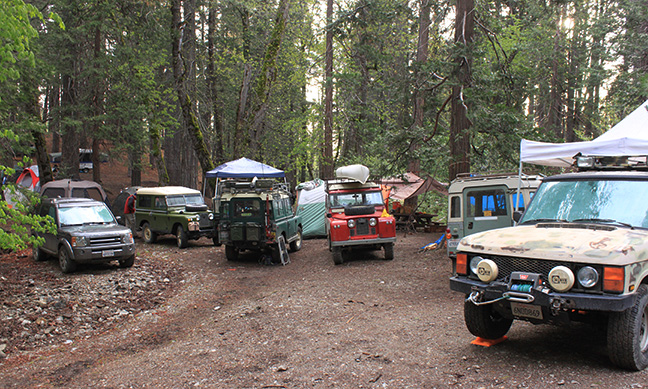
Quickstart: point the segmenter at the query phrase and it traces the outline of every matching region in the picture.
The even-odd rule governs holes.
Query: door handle
[[[473,227],[473,222],[469,222],[468,225],[468,229],[472,229]]]

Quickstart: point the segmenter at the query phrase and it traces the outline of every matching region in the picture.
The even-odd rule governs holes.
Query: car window
[[[59,217],[61,226],[65,226],[89,224],[97,224],[110,223],[114,222],[114,218],[112,214],[105,205],[97,205],[93,206],[59,207]]]
[[[234,218],[249,217],[256,217],[261,216],[261,210],[259,201],[255,199],[248,199],[244,200],[238,200],[234,201]]]
[[[150,208],[152,205],[152,197],[150,196],[138,196],[137,201],[138,201],[138,205],[137,203],[136,208],[140,208],[138,207],[145,208]]]
[[[467,204],[466,217],[502,216],[507,214],[506,196],[503,189],[493,189],[491,190],[487,190],[471,191],[467,193]]]
[[[101,193],[98,188],[87,188],[87,193],[88,197],[94,199],[94,200],[103,201],[103,199]]]
[[[156,208],[161,209],[166,208],[166,204],[165,199],[164,197],[158,197],[160,196],[156,197],[155,196],[154,204],[154,208]]]
[[[329,199],[331,206],[343,206],[366,205],[382,205],[383,201],[381,192],[377,191],[371,191],[373,192],[351,193],[347,193],[331,194]]]
[[[452,196],[450,202],[450,217],[453,218],[457,218],[461,217],[460,198],[460,196]]]
[[[45,197],[50,198],[65,197],[65,192],[64,188],[48,188],[44,190],[43,195]]]

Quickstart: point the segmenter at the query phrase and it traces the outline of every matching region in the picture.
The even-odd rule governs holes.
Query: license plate
[[[111,257],[115,255],[115,254],[114,250],[105,250],[103,251],[102,252],[102,257]]]
[[[536,319],[543,319],[542,310],[540,306],[527,304],[517,303],[511,302],[512,313],[514,316],[531,318]]]
[[[448,240],[447,242],[447,246],[450,248],[455,248],[457,247],[460,240],[456,239],[458,240]]]

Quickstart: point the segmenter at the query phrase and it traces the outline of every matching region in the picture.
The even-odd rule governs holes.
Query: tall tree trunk
[[[249,21],[250,16],[248,10],[245,8],[240,11],[243,42],[243,58],[244,62],[242,82],[239,95],[239,100],[237,108],[234,132],[230,138],[230,142],[232,153],[232,157],[235,158],[243,154],[247,154],[248,150],[243,150],[244,146],[249,144],[248,134],[245,130],[245,119],[248,107],[248,99],[253,75],[252,66],[249,56],[250,44]]]
[[[66,177],[79,179],[79,139],[77,130],[74,121],[68,121],[62,128],[62,155],[60,168],[60,172]],[[63,75],[62,80],[62,84],[61,111],[65,112],[67,117],[73,119],[77,119],[76,110],[76,95],[77,93],[75,79],[69,75]]]
[[[290,4],[289,0],[280,0],[278,7],[273,30],[261,66],[260,73],[257,80],[256,95],[258,102],[256,110],[253,113],[253,119],[249,127],[250,153],[253,158],[261,158],[260,151],[260,140],[263,135],[262,130],[267,111],[267,103],[272,91],[272,85],[277,75],[276,63],[281,43],[285,30]]]
[[[207,40],[208,52],[207,75],[208,90],[211,104],[211,111],[213,126],[213,131],[215,139],[213,150],[213,159],[216,165],[218,165],[224,162],[223,137],[223,127],[221,114],[219,105],[215,69],[215,50],[214,39],[216,32],[217,17],[216,6],[212,3],[210,6],[208,14],[208,35]]]
[[[425,78],[421,69],[427,61],[428,57],[429,32],[430,20],[430,0],[420,0],[420,10],[419,21],[418,42],[416,55],[415,74],[415,84],[413,104],[413,126],[418,130],[414,132],[418,137],[419,129],[423,128],[424,118],[424,112],[425,100],[423,94]],[[410,157],[407,170],[417,175],[420,175],[420,159],[415,155],[420,146],[418,139],[413,138],[410,143],[408,153]],[[418,202],[418,196],[413,196],[405,200],[404,205],[411,209],[415,209]]]
[[[202,169],[203,177],[207,171],[213,169],[214,167],[201,130],[190,93],[192,88],[187,86],[187,81],[192,77],[195,84],[195,72],[191,71],[195,68],[195,46],[189,56],[180,47],[189,40],[195,41],[195,1],[191,0],[186,2],[184,30],[181,15],[181,0],[172,0],[171,4],[172,22],[172,41],[173,69],[176,91],[182,115],[182,121]],[[187,37],[182,36],[187,33]]]
[[[333,114],[332,110],[333,88],[333,32],[332,28],[333,8],[333,0],[327,0],[326,23],[327,23],[326,40],[325,67],[325,72],[324,76],[325,80],[324,133],[324,143],[322,149],[322,159],[320,167],[320,176],[325,179],[333,178],[333,170],[334,166],[333,153]]]
[[[560,6],[561,10],[561,16],[559,17],[558,24],[554,41],[554,45],[552,67],[551,84],[548,127],[552,131],[556,137],[560,139],[564,137],[562,121],[563,109],[562,92],[562,79],[560,62],[561,54],[560,56],[562,42],[561,23],[564,18],[564,6]]]
[[[101,32],[99,27],[95,27],[94,52],[94,65],[96,69],[96,73],[92,78],[93,84],[94,82],[93,89],[92,106],[94,117],[92,121],[92,148],[93,152],[92,156],[93,168],[93,180],[96,182],[101,183],[101,170],[100,145],[101,143],[99,139],[101,132],[99,118],[103,112],[103,92],[102,83],[100,79],[101,72],[99,68],[99,60],[102,53],[102,47]]]
[[[464,97],[464,89],[471,87],[471,73],[472,59],[471,55],[474,31],[474,0],[457,0],[456,12],[455,43],[464,47],[465,56],[460,56],[455,59],[457,67],[457,78],[458,84],[452,88],[450,142],[451,162],[449,168],[449,180],[454,179],[458,174],[470,171],[470,142],[469,131],[471,124],[467,117],[468,105]]]

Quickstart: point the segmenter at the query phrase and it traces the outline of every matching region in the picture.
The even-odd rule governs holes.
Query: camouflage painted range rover
[[[614,364],[630,370],[641,370],[648,367],[648,168],[645,158],[627,160],[623,167],[607,165],[608,158],[589,158],[578,159],[579,172],[545,178],[517,226],[488,231],[467,236],[459,243],[456,257],[453,261],[453,276],[450,280],[451,289],[465,294],[464,313],[467,328],[473,335],[487,339],[496,339],[506,335],[514,320],[523,320],[536,324],[544,323],[565,324],[575,321],[602,323],[607,325],[607,341],[609,356]]]

